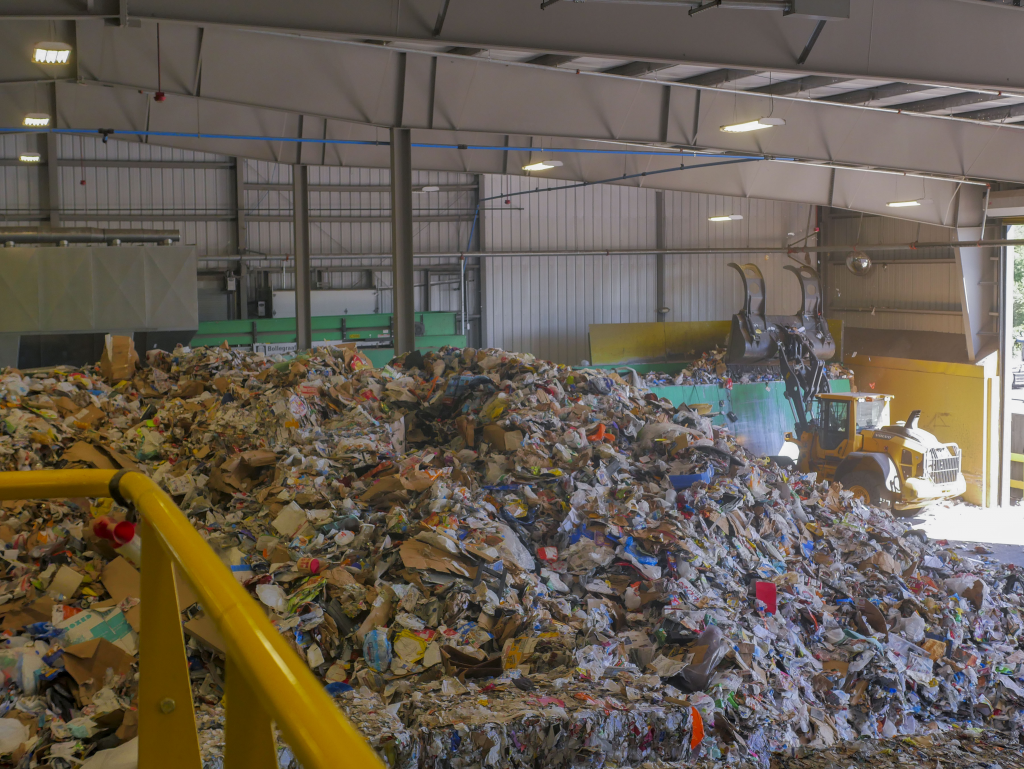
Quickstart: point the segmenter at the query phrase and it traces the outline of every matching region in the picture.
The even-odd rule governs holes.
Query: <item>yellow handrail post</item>
[[[246,679],[243,671],[233,660],[229,652],[226,673],[226,712],[224,769],[278,769],[277,754],[271,718],[260,703],[256,694]]]
[[[153,526],[143,517],[140,529],[144,565],[141,571],[141,620],[139,662],[139,769],[201,769],[202,764],[197,732],[188,666],[172,562]]]
[[[339,766],[385,769],[384,764],[357,729],[348,721],[307,666],[267,618],[266,613],[222,563],[169,496],[144,474],[96,470],[46,470],[0,473],[0,499],[41,499],[120,496],[133,502],[141,517],[139,534],[142,540],[139,718],[139,769],[201,769],[201,760],[174,573],[175,565],[195,592],[201,606],[223,636],[227,647],[227,685],[226,769],[277,769],[272,720],[305,769],[332,769]]]

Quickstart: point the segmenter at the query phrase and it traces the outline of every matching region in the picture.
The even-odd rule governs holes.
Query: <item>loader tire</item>
[[[882,508],[888,508],[892,505],[885,494],[884,484],[881,478],[870,472],[856,471],[843,476],[839,481],[846,490],[853,492],[854,497],[859,499],[866,504]]]

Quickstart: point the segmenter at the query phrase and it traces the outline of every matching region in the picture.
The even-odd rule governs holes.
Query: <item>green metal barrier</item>
[[[734,384],[731,391],[716,385],[655,386],[649,389],[659,397],[666,398],[675,406],[683,404],[706,403],[711,405],[715,415],[713,422],[719,425],[728,425],[731,430],[750,451],[758,454],[777,455],[783,444],[785,433],[795,430],[793,411],[789,402],[785,397],[785,387],[782,381]],[[850,392],[850,381],[845,379],[830,380],[831,391],[839,393]],[[735,423],[728,421],[725,415],[731,411],[739,418]]]
[[[226,342],[232,346],[251,346],[255,344],[294,344],[296,340],[295,318],[262,318],[260,319],[201,322],[191,342],[192,346],[217,346]],[[312,341],[357,342],[391,341],[391,314],[364,314],[360,315],[320,316],[311,318]],[[457,333],[456,312],[423,312],[414,314],[414,322],[423,326],[423,335],[416,335],[416,349],[422,352],[432,351],[444,346],[465,347],[467,337]],[[393,347],[361,347],[360,351],[366,355],[376,367],[386,364],[394,355]]]

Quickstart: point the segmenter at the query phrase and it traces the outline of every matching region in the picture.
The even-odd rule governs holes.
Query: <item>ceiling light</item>
[[[722,222],[742,220],[744,216],[737,214],[728,215],[714,216],[708,218],[708,221],[713,222]]]
[[[41,161],[41,155],[37,152],[21,152],[19,158],[22,162],[31,163],[37,163]]]
[[[560,167],[564,164],[560,161],[554,160],[545,160],[543,161],[538,161],[522,167],[524,171],[538,171],[547,170],[556,167]]]
[[[775,126],[785,125],[785,120],[781,118],[766,117],[760,119],[743,123],[721,126],[720,130],[724,132],[733,133],[739,133],[753,131]]]
[[[54,42],[42,42],[34,45],[33,62],[43,64],[64,64],[68,63],[72,46],[64,43]]]
[[[919,199],[917,200],[898,201],[888,202],[886,206],[896,208],[911,207],[915,207],[920,206],[930,201],[926,199]]]
[[[437,192],[441,189],[437,186],[426,186],[414,191],[413,190],[414,194],[428,193],[433,192]]]
[[[30,113],[24,118],[23,123],[25,126],[38,127],[44,127],[49,125],[50,121],[50,116],[43,113]]]

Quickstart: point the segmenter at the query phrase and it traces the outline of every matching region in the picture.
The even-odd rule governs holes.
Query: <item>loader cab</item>
[[[808,456],[809,464],[831,479],[836,468],[844,458],[853,452],[861,450],[863,439],[861,435],[865,430],[876,430],[887,424],[890,416],[889,403],[891,396],[859,393],[822,393],[815,398],[813,409],[813,417]]]

